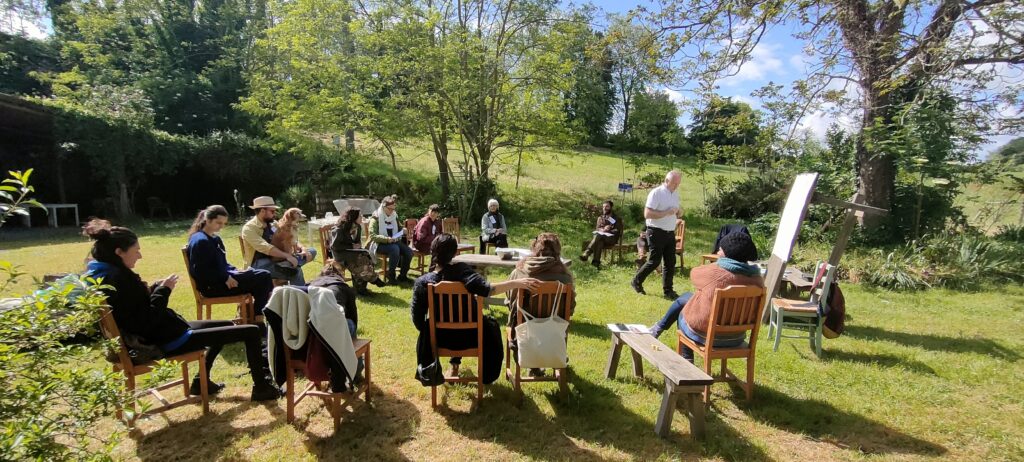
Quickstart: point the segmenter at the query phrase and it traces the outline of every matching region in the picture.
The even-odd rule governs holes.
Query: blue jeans
[[[389,279],[394,280],[395,272],[397,268],[401,265],[399,277],[406,277],[410,267],[413,254],[413,250],[408,246],[401,242],[396,242],[387,244],[378,244],[376,251],[378,254],[382,254],[388,256],[388,273]]]
[[[290,275],[284,272],[278,265],[278,264],[269,258],[256,258],[252,264],[252,268],[261,269],[270,272],[272,279],[280,279],[287,280],[290,285],[302,286],[306,285],[301,267],[305,263],[304,259],[298,259],[300,264],[294,275]]]
[[[693,293],[687,292],[678,297],[669,308],[665,315],[656,325],[658,329],[665,330],[675,321],[679,330],[689,339],[700,345],[705,345],[706,338],[695,331],[686,323],[683,311],[684,306],[692,297]],[[712,345],[716,348],[722,348],[735,347],[741,345],[745,340],[745,335],[737,336],[717,337]],[[680,354],[691,363],[694,359],[694,354],[692,350],[684,345]]]

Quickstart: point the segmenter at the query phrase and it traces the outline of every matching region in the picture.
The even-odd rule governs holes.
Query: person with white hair
[[[665,297],[672,300],[678,299],[678,295],[673,289],[673,279],[675,271],[675,235],[676,221],[682,214],[677,190],[681,180],[681,173],[677,170],[673,170],[667,173],[663,184],[651,190],[647,198],[644,211],[645,220],[648,231],[648,246],[649,252],[647,261],[641,266],[631,282],[631,286],[638,294],[645,294],[643,283],[647,276],[656,269],[660,262],[664,264],[663,279],[663,289]]]
[[[507,227],[506,222],[502,214],[498,212],[499,204],[497,200],[492,198],[488,202],[488,212],[483,215],[481,221],[480,254],[486,253],[487,242],[502,248],[508,247],[507,232]]]

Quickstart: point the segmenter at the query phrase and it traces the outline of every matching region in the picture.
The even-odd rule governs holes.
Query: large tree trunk
[[[448,161],[447,130],[443,124],[440,130],[435,130],[432,126],[430,130],[431,139],[438,167],[439,175],[439,184],[441,188],[443,197],[448,200],[451,194],[450,185],[450,167]]]

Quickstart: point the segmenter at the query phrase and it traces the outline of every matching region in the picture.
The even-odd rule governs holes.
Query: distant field
[[[1018,224],[1021,216],[1021,204],[1022,196],[1013,194],[1008,188],[1008,183],[1000,182],[995,184],[985,185],[972,184],[968,185],[964,193],[959,198],[957,203],[963,206],[964,211],[970,223],[983,229],[988,232],[995,232],[1000,225],[1013,224]],[[1024,171],[1019,170],[1013,174],[1024,177]]]

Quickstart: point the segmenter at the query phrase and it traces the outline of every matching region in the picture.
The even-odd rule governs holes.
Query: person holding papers
[[[382,198],[380,207],[371,215],[368,227],[368,233],[371,241],[370,248],[371,253],[388,256],[388,279],[392,284],[413,282],[407,276],[413,254],[413,250],[405,243],[403,228],[396,212],[396,206],[397,196],[393,195]],[[400,273],[396,279],[395,271],[400,266]]]
[[[585,250],[580,256],[581,261],[585,261],[593,254],[592,265],[596,268],[600,269],[602,252],[604,248],[611,247],[618,243],[623,231],[623,224],[620,218],[612,211],[613,207],[612,201],[608,200],[602,203],[602,215],[598,217],[592,241],[588,245]]]

